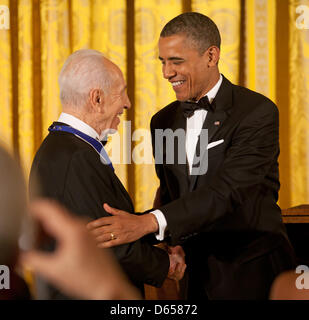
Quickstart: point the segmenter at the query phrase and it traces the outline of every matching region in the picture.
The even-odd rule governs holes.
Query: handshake
[[[182,279],[184,275],[186,268],[185,258],[185,254],[181,246],[177,245],[179,246],[171,247],[167,247],[167,251],[169,255],[170,263],[169,271],[167,277],[170,279],[178,281]]]
[[[151,232],[155,232],[157,227],[156,222],[150,224],[156,227],[149,232],[150,229],[145,224],[144,218],[157,221],[153,214],[139,215],[131,214],[127,212],[110,207],[106,202],[103,206],[104,210],[112,216],[107,217],[103,217],[88,223],[87,228],[90,233],[93,237],[96,243],[98,248],[110,248],[119,245],[135,241],[147,234]],[[170,247],[163,243],[162,243],[157,246],[168,252],[170,265],[167,278],[178,281],[182,279],[186,268],[185,259],[185,254],[181,246]]]
[[[39,223],[45,231],[57,241],[57,250],[53,253],[47,253],[37,250],[33,250],[21,253],[19,259],[21,265],[39,274],[47,279],[63,292],[74,297],[85,299],[140,299],[141,297],[138,291],[129,282],[112,255],[106,250],[99,249],[97,244],[89,234],[85,227],[85,221],[79,219],[73,216],[57,203],[48,201],[41,200],[33,203],[30,208],[32,215]],[[164,247],[169,254],[170,265],[167,277],[174,280],[179,280],[183,277],[186,266],[184,259],[185,255],[181,246],[171,247]]]

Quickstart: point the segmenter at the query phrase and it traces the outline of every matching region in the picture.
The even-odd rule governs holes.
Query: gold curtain
[[[134,127],[137,128],[149,129],[150,121],[153,114],[175,99],[173,91],[168,82],[163,80],[161,69],[161,64],[158,58],[159,55],[157,46],[160,32],[165,24],[175,16],[182,13],[182,2],[179,0],[150,0],[146,1],[138,0],[135,3],[135,69],[135,84]],[[135,198],[136,210],[142,211],[146,208],[151,208],[154,196],[158,185],[158,181],[155,174],[154,165],[141,163],[149,159],[145,158],[152,155],[151,139],[149,134],[146,142],[138,140],[138,144],[145,147],[142,154],[136,154],[138,159],[140,158],[140,164],[135,165],[134,179],[135,181]],[[140,138],[138,132],[136,139]],[[138,152],[137,145],[135,150]]]
[[[240,59],[239,60],[240,42],[240,29],[241,7],[241,0],[235,0],[232,1],[228,0],[192,0],[192,11],[197,11],[210,17],[217,25],[220,31],[222,46],[221,44],[220,65],[220,72],[225,75],[228,79],[234,83],[238,83],[239,79]]]
[[[12,80],[11,39],[11,33],[3,25],[8,22],[3,20],[9,18],[4,16],[5,13],[3,9],[0,9],[0,73],[0,106],[1,104],[0,113],[0,131],[1,129],[0,139],[3,145],[4,143],[12,152],[13,148],[13,138],[12,99]],[[9,0],[4,0],[1,4],[8,7],[9,5]]]
[[[4,29],[4,13],[0,11],[0,131],[1,139],[22,163],[27,176],[36,150],[46,135],[48,126],[58,117],[61,110],[57,77],[63,63],[69,54],[80,48],[90,48],[99,50],[121,67],[126,77],[132,108],[122,120],[130,120],[132,125],[133,142],[131,147],[121,139],[120,160],[132,155],[131,164],[116,164],[116,171],[131,195],[137,210],[148,209],[151,205],[158,184],[153,165],[145,164],[151,153],[150,136],[142,134],[149,129],[150,116],[176,98],[167,81],[162,78],[157,46],[160,31],[166,22],[182,12],[193,10],[209,15],[218,25],[222,35],[220,71],[232,81],[264,94],[277,103],[280,111],[281,156],[279,161],[281,177],[280,206],[286,207],[309,202],[309,183],[307,165],[309,158],[309,96],[309,30],[297,28],[296,20],[300,14],[295,11],[299,5],[309,5],[309,0],[147,0],[103,0],[99,1],[83,0],[2,0],[0,4],[10,9],[10,30]],[[114,154],[113,146],[120,141],[113,140],[107,147]],[[129,134],[124,126],[120,126],[120,136]]]
[[[289,116],[288,128],[290,134],[286,142],[289,146],[290,154],[290,201],[293,203],[308,203],[309,187],[308,171],[309,159],[309,93],[309,30],[307,29],[297,29],[296,20],[301,16],[295,12],[299,5],[307,5],[306,10],[305,22],[308,29],[309,27],[309,1],[298,1],[294,0],[290,2],[290,25],[289,23],[290,37],[289,41],[290,55],[289,73],[290,75],[289,92],[290,96],[288,112]]]

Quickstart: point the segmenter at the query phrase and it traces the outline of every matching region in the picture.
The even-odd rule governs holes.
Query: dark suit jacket
[[[111,206],[119,209],[134,213],[134,208],[130,197],[120,181],[110,167],[100,162],[100,157],[92,147],[72,134],[64,132],[51,132],[45,139],[37,152],[32,165],[30,177],[30,192],[32,197],[39,195],[57,200],[76,215],[86,217],[89,221],[108,215],[103,208],[103,203],[107,203]],[[143,237],[136,242],[112,248],[122,267],[130,279],[137,287],[142,288],[144,283],[156,286],[161,286],[167,274],[169,267],[169,259],[167,253],[160,249],[149,244]],[[39,191],[35,191],[37,182],[39,186]]]
[[[280,209],[277,204],[279,185],[278,164],[277,160],[279,153],[279,131],[278,110],[272,102],[262,95],[232,84],[224,77],[222,84],[215,99],[215,110],[208,112],[203,128],[208,130],[208,143],[224,139],[224,142],[208,150],[198,148],[203,164],[208,163],[208,169],[205,174],[189,176],[186,164],[168,164],[166,160],[166,140],[163,140],[163,149],[156,153],[163,153],[163,164],[156,163],[156,171],[160,181],[161,199],[163,206],[159,207],[166,216],[169,240],[172,245],[181,244],[185,247],[189,276],[188,297],[216,299],[256,299],[267,298],[271,282],[278,273],[294,266],[293,254],[282,222]],[[186,129],[186,120],[182,113],[179,101],[175,101],[154,115],[151,122],[154,154],[160,143],[155,144],[155,129]],[[179,146],[175,142],[174,150],[176,162]]]

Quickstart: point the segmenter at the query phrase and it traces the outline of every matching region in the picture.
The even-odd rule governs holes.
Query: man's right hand
[[[155,216],[151,213],[142,215],[131,214],[125,211],[110,207],[106,202],[104,206],[105,211],[111,214],[111,216],[99,218],[87,224],[87,228],[94,237],[99,248],[108,248],[135,241],[147,234],[155,232],[158,230],[158,224]]]

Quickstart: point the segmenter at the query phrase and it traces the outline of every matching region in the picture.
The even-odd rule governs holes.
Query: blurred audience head
[[[21,230],[21,227],[27,204],[26,197],[26,190],[25,183],[22,171],[17,163],[7,151],[0,145],[0,170],[1,174],[0,185],[0,264],[8,265],[12,265],[17,257],[18,247],[18,242]]]

